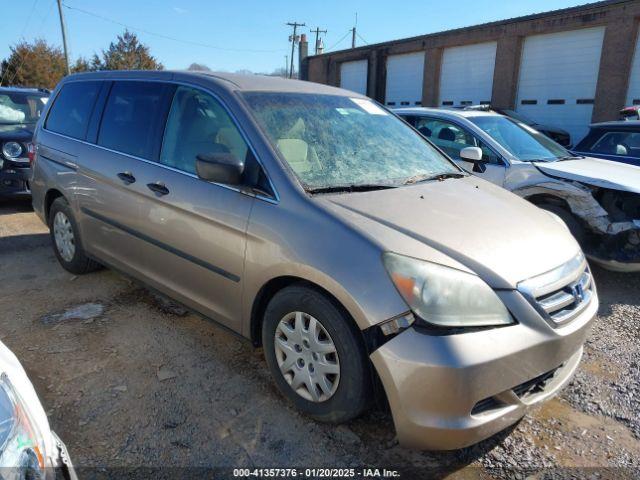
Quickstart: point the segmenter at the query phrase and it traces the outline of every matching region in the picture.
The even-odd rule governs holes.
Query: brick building
[[[571,133],[574,143],[585,133],[590,122],[616,119],[623,105],[640,104],[640,50],[638,28],[640,17],[640,0],[607,0],[575,7],[366,46],[308,57],[303,62],[302,77],[312,81],[339,86],[363,93],[389,106],[458,106],[467,104],[490,103],[497,107],[515,110],[539,122],[563,127]]]

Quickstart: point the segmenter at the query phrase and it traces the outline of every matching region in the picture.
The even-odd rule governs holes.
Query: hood
[[[27,142],[32,139],[35,127],[35,124],[18,124],[6,125],[0,124],[0,141],[14,140],[18,140],[23,142]]]
[[[416,240],[440,252],[476,273],[494,288],[515,288],[518,282],[551,270],[572,259],[580,249],[564,225],[547,213],[506,190],[475,177],[466,177],[461,179],[450,179],[385,190],[325,196],[324,201],[331,202],[333,211],[339,214],[341,209],[347,222],[369,232],[380,232],[380,225],[402,235],[378,235],[384,249],[406,255],[421,258],[414,247]],[[368,221],[354,221],[353,213]]]
[[[586,157],[582,159],[548,162],[535,162],[534,165],[541,171],[550,176],[573,180],[587,184],[610,189],[640,193],[640,167],[622,163],[592,158],[593,157]]]

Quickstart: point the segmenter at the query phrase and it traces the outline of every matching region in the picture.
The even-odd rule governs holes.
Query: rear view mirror
[[[196,172],[199,177],[207,181],[231,185],[237,185],[241,183],[242,175],[244,168],[244,162],[236,158],[232,153],[226,152],[215,152],[217,153],[198,154],[196,157]]]
[[[483,160],[483,153],[480,147],[464,147],[460,152],[460,158],[463,160],[469,161],[474,163],[473,172],[480,173],[484,173],[486,170],[486,161]]]

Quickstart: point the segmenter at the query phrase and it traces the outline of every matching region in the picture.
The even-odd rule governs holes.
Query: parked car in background
[[[532,127],[566,148],[571,148],[572,144],[569,132],[561,128],[549,125],[541,124],[519,112],[508,109],[501,109],[488,105],[473,105],[462,108],[470,110],[493,111],[502,115],[510,117],[521,123]]]
[[[2,479],[40,479],[47,480],[60,479],[73,480],[77,478],[70,460],[66,447],[50,427],[47,416],[29,379],[18,358],[0,341],[0,470]]]
[[[299,410],[321,421],[344,422],[362,413],[373,400],[375,370],[387,396],[401,444],[422,448],[453,449],[475,443],[516,422],[530,407],[551,397],[569,381],[578,364],[588,330],[598,308],[597,293],[583,253],[562,222],[503,189],[468,174],[398,118],[363,95],[315,83],[269,77],[197,72],[113,72],[70,75],[59,84],[34,137],[33,200],[34,210],[50,228],[53,249],[62,267],[77,274],[90,272],[103,264],[119,269],[261,345],[277,387]]]
[[[623,108],[620,112],[620,120],[640,120],[640,105],[636,105],[632,106]]]
[[[553,212],[563,219],[590,258],[608,269],[626,271],[640,271],[640,168],[628,165],[576,155],[537,131],[515,119],[492,112],[473,110],[447,110],[415,107],[395,110],[399,115],[467,170],[513,192],[546,210]]]
[[[577,155],[587,155],[608,160],[640,166],[640,121],[636,120],[628,120],[626,121],[616,121],[592,124],[589,131],[585,138],[580,141],[573,150]]]
[[[45,90],[26,88],[0,87],[0,195],[29,194],[29,163],[28,150],[36,124],[48,100],[49,92]]]

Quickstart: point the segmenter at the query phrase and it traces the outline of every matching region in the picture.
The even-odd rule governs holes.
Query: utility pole
[[[311,33],[315,33],[315,52],[316,56],[318,54],[319,46],[319,39],[320,39],[319,35],[322,33],[326,34],[328,30],[322,30],[318,27],[314,30],[310,30]]]
[[[352,29],[352,48],[355,48],[356,46],[356,37],[357,19],[358,15],[356,11],[355,18],[355,24],[353,28]]]
[[[286,24],[293,27],[293,33],[290,37],[291,44],[291,58],[289,78],[293,78],[293,64],[295,45],[297,41],[297,27],[307,26],[305,23],[289,22]]]
[[[284,78],[288,77],[287,76],[287,72],[289,71],[288,55],[285,55],[285,63]]]
[[[68,50],[67,41],[66,29],[63,11],[62,6],[62,0],[57,0],[57,2],[59,13],[61,28],[63,42],[63,46],[65,58],[66,66],[66,72],[68,76],[70,73],[70,66]]]

